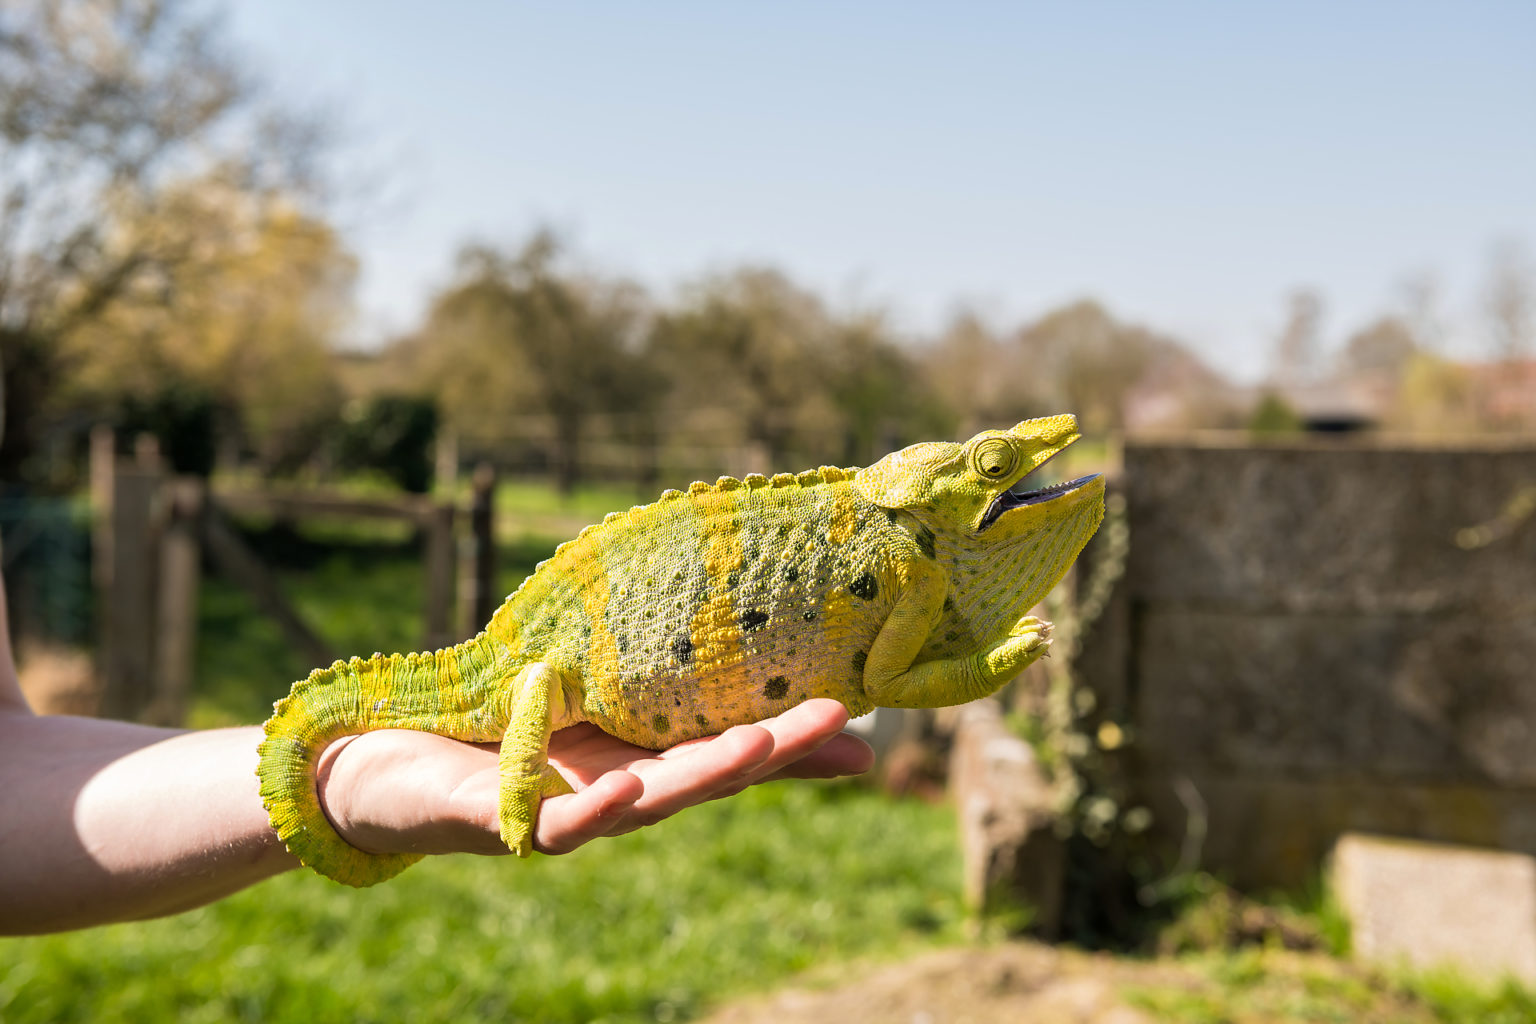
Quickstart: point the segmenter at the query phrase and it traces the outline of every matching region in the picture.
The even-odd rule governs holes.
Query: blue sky
[[[1512,238],[1536,258],[1536,3],[760,3],[386,3],[243,0],[228,11],[234,40],[291,101],[329,104],[349,130],[348,159],[368,165],[388,200],[360,203],[347,228],[360,263],[358,340],[367,344],[413,326],[450,270],[455,249],[470,238],[514,245],[540,222],[566,230],[587,266],[637,278],[665,300],[691,278],[742,262],[775,264],[843,309],[881,306],[910,334],[936,330],[961,302],[1010,325],[1077,297],[1097,297],[1119,315],[1179,336],[1218,368],[1242,380],[1261,374],[1290,290],[1312,285],[1328,299],[1325,329],[1332,344],[1396,302],[1406,276],[1435,274],[1455,347],[1473,352],[1480,328],[1476,306],[1494,242]]]

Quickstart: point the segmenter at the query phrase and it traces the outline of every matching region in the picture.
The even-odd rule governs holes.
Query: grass
[[[1397,972],[1363,970],[1333,958],[1255,947],[1235,951],[1209,952],[1179,958],[1174,962],[1192,970],[1197,984],[1144,984],[1121,987],[1127,1001],[1157,1020],[1178,1024],[1287,1024],[1525,1024],[1536,1021],[1536,992],[1513,982],[1478,982],[1457,971]]]
[[[897,802],[856,786],[800,784],[759,787],[739,798],[695,808],[656,828],[588,846],[572,856],[519,862],[462,857],[431,860],[373,891],[351,891],[307,873],[292,873],[205,909],[172,919],[40,938],[0,940],[0,1019],[10,1022],[123,1020],[262,1021],[275,1019],[625,1021],[685,1019],[728,994],[766,988],[801,969],[831,959],[892,954],[907,946],[959,938],[958,859],[950,812],[915,802]]]

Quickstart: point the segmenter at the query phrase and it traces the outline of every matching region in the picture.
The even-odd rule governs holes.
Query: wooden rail
[[[334,660],[336,651],[293,608],[276,577],[230,522],[233,515],[268,515],[285,519],[338,518],[396,519],[412,523],[423,533],[423,648],[437,649],[474,634],[490,617],[496,600],[493,499],[496,474],[486,465],[475,472],[470,506],[462,510],[450,502],[412,496],[366,499],[326,492],[251,488],[209,490],[205,479],[168,474],[152,444],[140,444],[135,460],[116,458],[111,431],[98,431],[91,438],[95,579],[101,612],[99,654],[103,715],[177,725],[183,720],[193,683],[197,598],[203,561],[250,594],[262,612],[277,624],[289,642],[317,666]]]

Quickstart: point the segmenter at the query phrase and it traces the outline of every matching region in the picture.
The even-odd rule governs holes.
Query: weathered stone
[[[964,875],[963,890],[969,905],[985,914],[1027,908],[1032,914],[1029,929],[1049,939],[1059,932],[1064,870],[1064,847],[1055,834],[1056,815],[1053,794],[1028,744],[1006,728],[997,702],[989,699],[967,705],[959,711],[949,779],[960,822]]]
[[[1260,446],[1127,445],[1124,476],[1133,539],[1128,573],[1141,596],[1156,600],[1320,614],[1337,609],[1423,613],[1452,609],[1532,607],[1536,600],[1529,583],[1531,566],[1536,566],[1536,529],[1520,529],[1485,547],[1469,550],[1456,543],[1460,530],[1498,518],[1521,489],[1536,481],[1536,449],[1528,442],[1455,449],[1331,444]]]
[[[1137,703],[1134,712],[1148,757],[1172,767],[1222,767],[1291,777],[1346,774],[1412,781],[1536,785],[1536,760],[1528,755],[1536,739],[1536,686],[1531,685],[1530,666],[1536,665],[1536,617],[1340,613],[1324,616],[1250,613],[1153,605],[1142,614],[1136,645]]]
[[[1505,975],[1536,984],[1536,858],[1527,855],[1350,834],[1341,838],[1334,853],[1331,870],[1333,887],[1350,919],[1355,953],[1365,960],[1388,964],[1405,963],[1419,969],[1451,964],[1478,977],[1497,980]]]
[[[1536,684],[1536,522],[1515,499],[1536,482],[1536,447],[1527,441],[1469,447],[1412,449],[1368,442],[1276,445],[1128,444],[1120,489],[1126,499],[1131,541],[1125,574],[1073,667],[1133,738],[1131,771],[1173,850],[1186,837],[1202,839],[1202,864],[1234,880],[1295,886],[1309,878],[1341,832],[1354,829],[1536,852]]]
[[[1341,833],[1354,830],[1424,839],[1455,837],[1457,842],[1536,854],[1536,790],[1481,786],[1448,786],[1349,779],[1295,779],[1209,770],[1179,774],[1177,784],[1147,785],[1143,794],[1170,848],[1178,848],[1190,833],[1199,838],[1202,863],[1243,888],[1254,889],[1295,886],[1313,878]]]

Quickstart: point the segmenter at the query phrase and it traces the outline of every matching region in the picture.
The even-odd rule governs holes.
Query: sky
[[[1333,345],[1400,302],[1405,279],[1433,275],[1452,352],[1475,355],[1482,331],[1478,309],[1494,245],[1515,242],[1536,263],[1536,2],[1039,3],[770,2],[522,3],[235,0],[226,23],[233,41],[287,103],[326,108],[344,131],[338,159],[366,168],[374,184],[344,220],[360,269],[355,342],[374,345],[417,325],[466,240],[516,247],[540,224],[563,231],[584,267],[640,281],[665,303],[690,281],[742,264],[774,265],[842,311],[884,309],[905,336],[933,335],[963,306],[1006,328],[1080,297],[1101,300],[1116,316],[1173,335],[1237,381],[1262,376],[1295,288],[1316,288],[1325,298],[1324,340]]]

